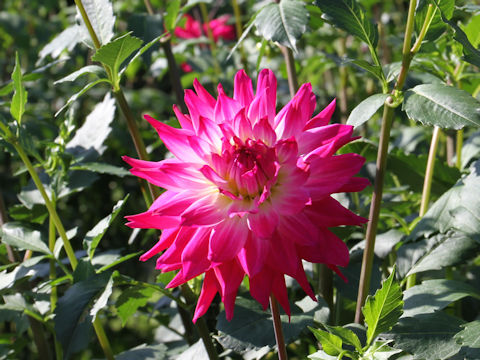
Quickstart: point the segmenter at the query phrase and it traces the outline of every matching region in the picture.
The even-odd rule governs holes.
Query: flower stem
[[[49,215],[49,233],[48,237],[49,241],[49,248],[52,253],[54,252],[55,242],[56,238],[56,234],[55,225],[52,217]],[[57,287],[52,285],[50,296],[50,311],[53,313],[55,309],[57,300]],[[50,259],[49,278],[51,282],[56,279],[55,259]]]
[[[298,82],[295,65],[295,61],[293,55],[293,53],[291,49],[284,46],[280,46],[280,48],[284,56],[285,61],[286,65],[288,79],[289,89],[291,97],[293,97],[297,91],[298,89]]]
[[[439,127],[435,126],[433,133],[429,153],[427,163],[423,188],[422,195],[421,205],[419,215],[421,217],[423,217],[427,211],[428,207],[431,190],[431,186],[433,177],[435,161],[438,144],[441,131]]]
[[[400,72],[397,81],[391,94],[385,102],[382,122],[380,140],[377,155],[376,170],[376,174],[369,216],[369,222],[367,226],[365,249],[363,255],[355,317],[355,322],[359,323],[362,322],[362,308],[370,289],[370,281],[373,262],[374,248],[383,191],[384,180],[386,168],[390,132],[395,108],[400,104],[400,96],[414,53],[411,52],[411,40],[414,27],[414,17],[417,0],[410,0],[402,54],[402,63]]]
[[[460,170],[461,170],[462,164],[461,154],[463,145],[463,129],[461,129],[457,131],[456,136],[456,167]]]
[[[232,5],[234,13],[237,39],[239,39],[241,36],[243,32],[243,27],[242,23],[241,10],[238,4],[237,0],[232,0]],[[239,47],[240,56],[243,68],[247,73],[248,75],[248,63],[246,55],[243,46],[243,44],[240,44]]]
[[[278,303],[274,296],[272,294],[270,297],[270,306],[272,314],[275,337],[277,345],[278,351],[278,356],[279,360],[286,360],[288,359],[287,355],[285,342],[283,334],[282,326],[279,312],[279,308]]]

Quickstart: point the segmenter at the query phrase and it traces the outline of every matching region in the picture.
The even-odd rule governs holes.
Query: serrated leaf
[[[89,258],[92,259],[96,249],[100,241],[123,207],[126,202],[128,195],[124,199],[117,202],[112,211],[112,213],[98,222],[93,229],[92,229],[87,233],[83,242],[83,246],[87,251]]]
[[[480,292],[472,286],[465,283],[453,280],[439,279],[429,280],[424,281],[419,285],[414,286],[408,289],[404,293],[404,312],[402,317],[412,317],[418,314],[431,313],[441,310],[448,306],[449,304],[465,297],[470,296],[480,299]]]
[[[114,86],[118,86],[119,79],[119,70],[122,63],[136,50],[142,45],[142,40],[133,36],[129,33],[124,35],[105,45],[98,49],[92,58],[92,60],[100,62],[109,68],[112,73],[112,81]]]
[[[303,33],[307,30],[309,14],[305,7],[305,2],[298,0],[282,0],[278,3],[270,3],[261,9],[255,17],[254,23],[259,32],[265,39],[277,42],[297,52],[296,43]]]
[[[138,308],[146,305],[151,297],[155,290],[149,287],[135,286],[123,290],[117,300],[115,306],[122,321],[122,326],[124,326],[129,318],[136,312]]]
[[[30,250],[49,255],[52,255],[46,243],[46,240],[42,233],[23,224],[18,222],[9,222],[2,225],[0,235],[3,243],[8,244],[16,248]]]
[[[378,32],[377,25],[372,23],[367,17],[365,12],[355,0],[316,0],[315,3],[322,11],[329,21],[330,21],[336,26],[359,38],[366,43],[372,48],[376,48],[378,41]]]
[[[370,345],[373,339],[381,333],[389,330],[394,326],[401,315],[403,306],[401,287],[394,281],[395,271],[395,267],[391,274],[383,283],[381,289],[378,290],[373,297],[367,297],[365,305],[362,309],[365,318],[365,322],[368,326],[367,331],[367,345]]]
[[[98,103],[92,111],[87,117],[84,123],[76,132],[73,138],[66,144],[66,152],[72,154],[76,161],[95,161],[106,149],[104,143],[111,131],[111,124],[114,118],[115,110],[115,101],[108,92],[101,103]]]
[[[38,64],[45,58],[49,55],[54,59],[58,58],[64,50],[71,51],[81,40],[79,33],[80,29],[78,25],[74,25],[66,28],[59,34],[52,39],[49,43],[45,45],[39,53],[39,58],[36,63]]]
[[[109,83],[111,82],[107,79],[103,79],[103,78],[94,81],[84,86],[81,90],[70,97],[64,106],[63,106],[56,112],[54,116],[56,117],[81,96],[84,94],[93,87],[100,83],[105,82]]]
[[[108,0],[81,0],[90,22],[96,34],[101,45],[107,44],[112,38],[114,34],[113,30],[115,22],[115,17],[113,11],[112,3]],[[84,34],[84,39],[89,46],[93,48],[93,45],[89,34],[78,8],[77,9],[77,16],[80,20]]]
[[[23,82],[22,75],[18,53],[16,55],[15,66],[12,75],[12,79],[13,83],[14,91],[10,106],[10,114],[15,118],[20,125],[22,118],[25,111],[25,106],[27,102],[28,93],[25,89]]]
[[[168,2],[168,3],[165,16],[164,17],[164,21],[165,27],[167,31],[171,32],[174,30],[176,23],[177,17],[179,13],[181,4],[181,0],[172,0]]]
[[[54,85],[61,84],[59,83],[74,81],[81,76],[91,74],[93,74],[97,76],[101,75],[105,75],[105,72],[103,68],[97,65],[88,65],[54,82]]]
[[[343,343],[354,346],[356,350],[360,351],[362,348],[362,346],[358,337],[352,330],[339,326],[332,326],[324,325],[330,333],[337,336],[338,337],[343,341]]]
[[[54,320],[55,326],[55,332],[59,341],[62,345],[64,353],[64,358],[68,358],[72,350],[75,338],[75,334],[85,321],[85,314],[88,313],[88,307],[95,297],[104,290],[110,279],[112,274],[104,273],[98,276],[91,277],[73,284],[58,301],[55,311],[55,316]]]
[[[476,320],[463,325],[464,329],[455,335],[454,338],[458,344],[462,345],[465,349],[466,357],[464,358],[471,359],[476,359],[480,358],[480,320]]]
[[[368,121],[378,110],[382,107],[389,95],[387,94],[376,94],[371,96],[364,100],[353,109],[350,115],[347,120],[347,124],[352,126],[357,127]]]
[[[457,344],[453,336],[461,330],[460,325],[464,322],[458,318],[448,315],[442,312],[436,312],[431,314],[421,314],[414,317],[401,318],[399,322],[390,332],[395,342],[394,347],[410,353],[414,355],[414,359],[432,360],[438,360],[449,359],[460,350],[461,345]]]
[[[342,344],[342,339],[339,337],[329,332],[324,331],[319,329],[316,329],[309,327],[310,330],[321,344],[323,351],[329,355],[334,356],[339,355],[343,351]]]
[[[165,33],[158,36],[142,47],[138,50],[135,54],[128,62],[119,72],[119,76],[120,78],[123,74],[132,63],[141,56],[147,51],[154,45],[167,35],[166,33]]]
[[[422,84],[408,90],[405,94],[405,100],[403,104],[403,109],[411,119],[418,121],[425,125],[437,126],[441,128],[453,129],[457,130],[467,126],[480,126],[480,102],[471,96],[468,92],[454,87],[441,84]]]

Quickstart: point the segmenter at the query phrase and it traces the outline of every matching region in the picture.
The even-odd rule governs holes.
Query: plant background
[[[56,206],[80,262],[74,273],[68,267],[64,253],[48,251],[49,215],[25,167],[4,135],[0,141],[0,189],[3,203],[0,254],[0,358],[45,358],[40,344],[47,344],[49,356],[62,354],[53,346],[55,333],[65,356],[79,359],[100,358],[104,355],[92,329],[91,318],[99,316],[117,358],[207,358],[194,330],[184,329],[176,307],[163,288],[173,275],[155,272],[153,261],[141,264],[137,257],[152,245],[158,235],[152,230],[136,232],[123,225],[122,216],[142,212],[147,208],[137,178],[130,176],[120,156],[136,156],[124,116],[111,91],[121,88],[152,159],[160,160],[169,154],[142,116],[145,112],[173,126],[177,124],[171,105],[178,102],[165,49],[156,38],[182,24],[181,14],[189,12],[201,19],[204,8],[210,17],[233,13],[236,5],[240,6],[242,27],[246,34],[241,43],[221,41],[207,45],[208,37],[190,40],[172,38],[170,43],[177,64],[188,63],[194,71],[179,74],[182,87],[191,88],[195,77],[213,94],[219,81],[231,95],[234,73],[243,66],[254,79],[259,69],[269,67],[278,75],[278,103],[287,104],[290,94],[284,52],[293,51],[298,83],[311,82],[319,105],[318,111],[336,97],[338,106],[332,121],[352,123],[362,138],[341,151],[360,153],[368,159],[361,174],[374,181],[383,104],[399,75],[409,1],[320,1],[283,0],[278,4],[267,1],[150,1],[155,14],[149,14],[143,0],[84,0],[99,7],[101,22],[115,19],[113,29],[105,31],[107,45],[125,33],[133,49],[120,60],[127,67],[121,81],[101,81],[66,106],[72,95],[82,93],[87,85],[107,77],[92,57],[96,51],[83,43],[79,32],[64,32],[79,23],[74,1],[3,0],[0,7],[0,121],[14,130],[42,178],[55,195]],[[438,1],[417,1],[413,34],[418,39],[430,3],[436,11],[420,49],[411,62],[404,86],[393,96],[400,106],[394,108],[383,199],[374,258],[370,294],[374,293],[396,264],[396,282],[403,287],[403,317],[392,316],[379,339],[392,352],[371,350],[374,355],[362,354],[363,358],[422,359],[479,358],[480,264],[480,141],[479,86],[480,5],[474,1]],[[294,283],[290,284],[290,300],[299,307],[285,328],[289,354],[293,359],[338,357],[342,350],[342,340],[331,349],[317,332],[323,351],[307,326],[336,332],[320,324],[345,325],[353,323],[359,282],[365,229],[347,227],[335,229],[351,248],[351,263],[344,271],[348,284],[319,266],[308,265],[310,280],[320,297],[318,304],[309,303]],[[226,322],[218,300],[205,317],[219,352],[232,359],[275,358],[269,312],[264,312],[246,295],[246,282],[231,323]],[[440,127],[428,212],[419,217],[427,161],[434,125]],[[17,60],[29,98],[20,120],[10,113],[15,84],[10,80]],[[361,216],[368,217],[372,186],[360,194],[340,199]],[[132,62],[131,58],[141,44],[133,36],[152,46]],[[49,260],[55,258],[57,280],[49,279]],[[358,325],[349,325],[364,343],[365,329]],[[49,299],[54,287],[59,295],[54,313]],[[285,15],[280,28],[273,28],[279,8]],[[192,292],[199,292],[200,280],[191,281]],[[7,244],[15,251],[13,264],[9,258]],[[356,9],[357,23],[345,9]],[[107,218],[116,204],[117,219]],[[344,349],[353,352],[351,344],[343,338]],[[83,67],[82,75],[64,78]],[[96,58],[107,65],[112,58]],[[407,275],[418,274],[408,285]]]

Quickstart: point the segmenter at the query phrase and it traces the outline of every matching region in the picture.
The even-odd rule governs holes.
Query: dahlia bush
[[[174,106],[181,129],[173,128],[149,116],[145,116],[174,157],[158,162],[145,161],[123,157],[132,166],[131,173],[167,190],[158,197],[147,212],[127,217],[131,228],[153,228],[163,230],[159,242],[139,259],[144,261],[166,250],[158,259],[156,268],[164,271],[180,270],[166,288],[176,287],[201,274],[206,274],[194,316],[194,321],[205,313],[216,293],[220,293],[228,319],[232,319],[237,290],[246,274],[249,278],[250,294],[266,309],[272,293],[289,315],[290,309],[284,275],[292,276],[310,297],[315,298],[304,271],[302,260],[326,264],[339,273],[338,266],[348,265],[349,252],[346,244],[328,229],[340,225],[359,225],[368,221],[352,213],[331,196],[335,193],[360,191],[368,185],[368,179],[355,177],[365,160],[357,154],[334,155],[338,149],[352,140],[352,125],[328,124],[335,108],[335,100],[315,116],[316,100],[310,83],[302,85],[291,101],[280,110],[276,111],[277,79],[271,70],[264,69],[259,74],[255,93],[250,79],[242,69],[235,75],[233,99],[227,95],[219,84],[217,100],[195,79],[194,90],[186,90],[185,100],[190,114],[183,114]]]

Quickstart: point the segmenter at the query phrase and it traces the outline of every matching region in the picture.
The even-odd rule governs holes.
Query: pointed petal
[[[179,227],[174,229],[165,229],[163,230],[158,242],[148,251],[141,255],[140,261],[145,261],[172,245],[179,231]]]
[[[251,277],[259,273],[263,269],[266,256],[270,250],[270,240],[264,239],[257,237],[251,232],[249,232],[247,240],[244,246],[238,254],[238,259],[240,263],[246,274]]]
[[[205,273],[205,277],[203,281],[202,288],[197,304],[193,318],[194,323],[202,316],[206,313],[219,288],[218,282],[217,282],[215,274],[213,270],[210,270]]]
[[[214,109],[216,102],[215,98],[201,85],[199,81],[195,78],[193,82],[193,84],[195,91],[200,99],[201,100],[205,103],[212,109]]]
[[[201,228],[197,228],[195,232],[184,249],[181,256],[183,275],[187,281],[203,273],[209,269],[211,265],[210,261],[207,258],[209,238],[212,229],[203,227]]]
[[[270,294],[272,293],[272,288],[274,276],[274,273],[269,267],[265,266],[258,274],[254,275],[249,278],[250,288],[250,292],[253,298],[259,302],[262,306],[265,311],[268,307]]]
[[[198,134],[200,116],[206,117],[210,119],[213,119],[214,108],[210,106],[207,102],[203,101],[200,97],[196,95],[194,91],[186,88],[184,99],[192,120],[194,130]]]
[[[326,154],[323,156],[329,156],[336,152],[340,147],[352,140],[351,134],[353,130],[352,126],[340,124],[333,124],[325,126],[309,129],[300,134],[297,140],[299,147],[299,154],[309,154],[310,152],[319,153],[318,156],[321,154]]]
[[[334,227],[342,225],[360,225],[368,222],[368,220],[355,214],[341,205],[338,201],[329,196],[315,202],[305,208],[305,213],[312,222],[322,227]]]
[[[253,134],[256,140],[260,140],[268,146],[272,146],[275,144],[276,140],[276,136],[275,132],[270,125],[266,117],[265,117],[261,119],[254,125],[253,130]]]
[[[298,254],[305,260],[315,263],[320,263],[344,266],[348,265],[349,255],[348,248],[344,242],[326,228],[319,228],[319,236],[316,240],[317,244],[313,246],[297,246]]]
[[[275,75],[270,69],[264,69],[259,72],[257,83],[256,96],[260,96],[258,95],[265,91],[266,114],[262,114],[261,118],[266,115],[271,125],[272,125],[275,117],[276,109],[277,81]]]
[[[252,80],[248,76],[244,70],[241,70],[236,73],[234,81],[234,99],[240,103],[242,107],[246,107],[250,104],[253,99],[253,91]]]
[[[304,129],[305,130],[306,130],[327,125],[330,121],[335,109],[336,105],[336,99],[333,99],[331,103],[325,107],[322,111],[309,121],[307,123]]]
[[[214,120],[217,124],[226,123],[232,123],[236,115],[241,108],[240,103],[224,94],[225,93],[219,93],[214,111]]]
[[[241,109],[236,115],[233,122],[233,130],[235,134],[237,134],[240,139],[245,142],[248,138],[253,138],[253,133],[252,126],[249,119],[247,118],[245,113],[245,109]],[[234,136],[228,136],[227,138],[229,139]]]
[[[231,262],[223,263],[214,269],[220,288],[221,297],[224,304],[226,315],[227,320],[231,320],[233,318],[234,306],[237,293],[239,287],[245,275],[245,274],[235,258]]]
[[[219,263],[234,259],[245,244],[249,231],[246,225],[245,219],[236,216],[230,219],[227,219],[216,225],[211,232],[208,253],[208,259],[214,263]]]
[[[194,131],[193,125],[191,120],[190,117],[182,113],[180,109],[175,105],[173,105],[173,109],[176,116],[182,128],[187,130]]]
[[[269,203],[264,203],[259,208],[258,212],[254,214],[248,214],[247,222],[249,228],[257,237],[264,238],[269,238],[275,230],[279,221],[279,217],[275,209]]]
[[[209,194],[199,199],[190,205],[182,214],[182,226],[191,226],[214,225],[224,220],[227,216],[227,209],[232,200],[228,200],[223,194],[215,193]]]

